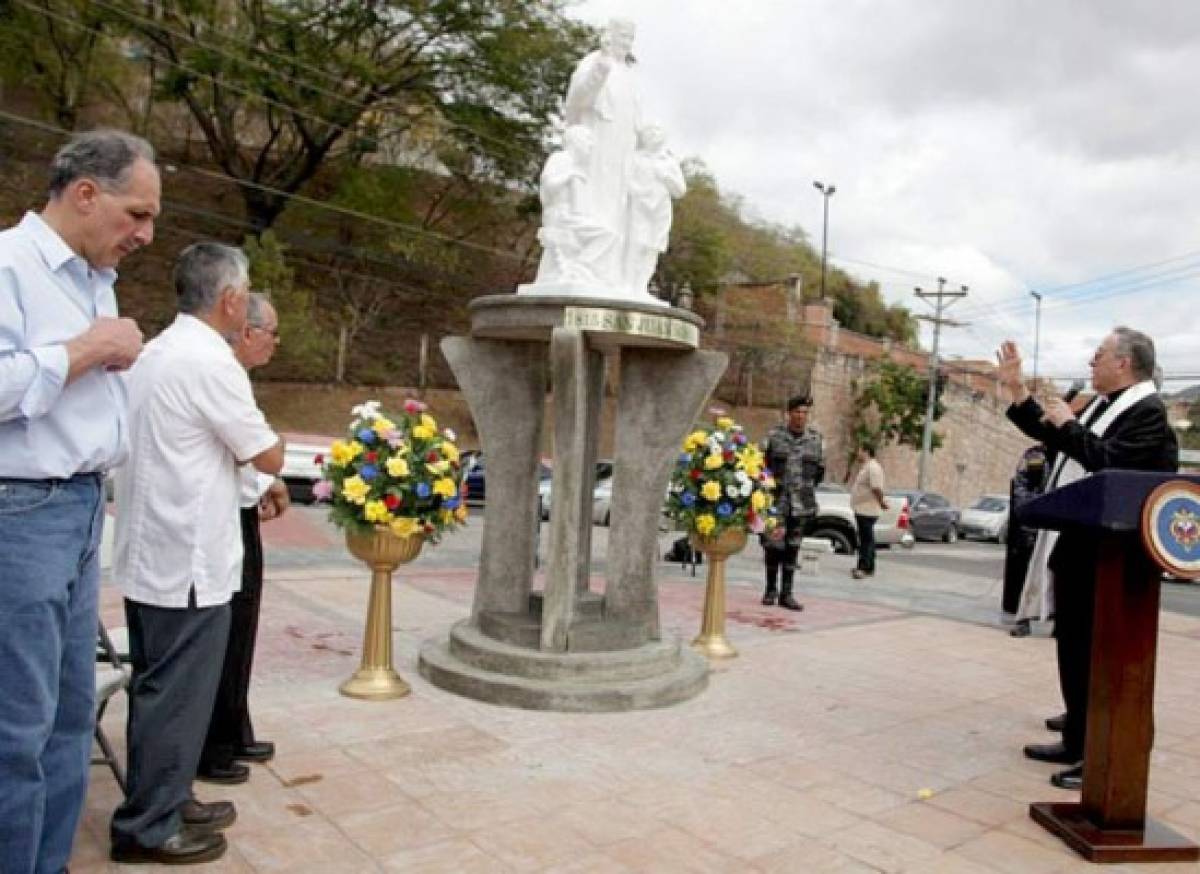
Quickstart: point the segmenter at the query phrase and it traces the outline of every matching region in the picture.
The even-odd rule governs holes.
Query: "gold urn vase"
[[[346,535],[347,548],[353,556],[367,564],[372,570],[371,583],[360,666],[356,672],[339,687],[342,694],[351,697],[370,700],[383,700],[403,697],[411,691],[410,686],[394,671],[392,649],[392,619],[391,598],[392,576],[397,567],[416,558],[424,541],[424,535],[418,534],[401,537],[385,530],[362,534],[348,531]]]
[[[741,551],[746,546],[747,536],[746,530],[728,529],[713,537],[704,537],[692,531],[690,538],[691,546],[708,557],[708,568],[703,615],[700,633],[692,642],[691,646],[709,658],[716,659],[736,657],[738,653],[725,636],[725,589],[725,563],[728,557]]]

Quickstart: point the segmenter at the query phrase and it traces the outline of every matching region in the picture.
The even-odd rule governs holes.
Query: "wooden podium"
[[[1148,776],[1153,734],[1153,701],[1161,571],[1143,544],[1143,507],[1154,490],[1167,482],[1200,483],[1200,476],[1113,470],[1101,472],[1050,492],[1020,509],[1021,524],[1063,531],[1086,532],[1098,541],[1099,555],[1096,574],[1095,609],[1081,803],[1032,803],[1029,815],[1091,862],[1200,861],[1200,848],[1178,833],[1146,816]]]

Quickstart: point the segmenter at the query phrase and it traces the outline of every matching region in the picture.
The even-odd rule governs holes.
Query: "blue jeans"
[[[0,871],[10,874],[61,872],[67,864],[85,797],[94,724],[95,658],[98,625],[99,543],[103,520],[103,489],[99,476],[85,475],[62,481],[0,480]]]

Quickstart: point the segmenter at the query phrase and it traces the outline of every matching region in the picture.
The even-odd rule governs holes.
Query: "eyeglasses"
[[[279,336],[279,331],[277,326],[273,328],[268,328],[264,326],[250,324],[248,327],[257,331],[268,334],[272,337],[277,339]]]

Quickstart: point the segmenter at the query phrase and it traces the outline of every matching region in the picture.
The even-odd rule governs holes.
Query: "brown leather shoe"
[[[184,825],[203,831],[217,831],[231,826],[236,820],[236,809],[233,803],[229,801],[218,801],[207,803],[203,803],[193,798],[183,803],[179,809]]]
[[[184,825],[180,831],[166,840],[160,847],[143,847],[135,843],[114,844],[110,851],[110,860],[121,863],[156,863],[170,865],[196,864],[216,860],[224,854],[227,848],[227,841],[221,833],[197,831]]]

